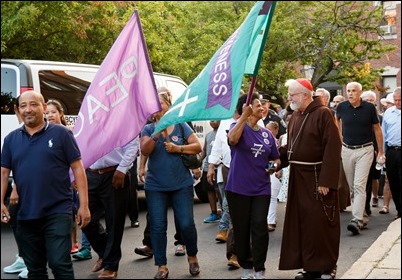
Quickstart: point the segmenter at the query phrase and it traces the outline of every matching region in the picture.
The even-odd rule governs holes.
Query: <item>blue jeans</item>
[[[225,191],[225,186],[224,182],[221,182],[217,183],[219,191],[221,196],[222,202],[222,213],[221,218],[219,222],[218,229],[221,230],[228,230],[231,222],[231,219]]]
[[[21,256],[24,260],[29,272],[28,277],[36,279],[48,279],[47,263],[51,269],[55,279],[74,279],[74,274],[73,267],[70,255],[71,247],[71,234],[73,226],[73,220],[71,215],[65,214],[55,214],[40,219],[30,220],[17,220],[16,236],[20,251]]]
[[[81,246],[82,248],[86,248],[90,250],[91,250],[91,245],[84,232],[82,232],[82,237]]]
[[[198,252],[197,241],[197,232],[194,221],[193,206],[193,186],[188,187],[173,191],[152,191],[146,190],[146,196],[148,207],[149,216],[151,231],[151,239],[154,255],[154,263],[158,266],[167,264],[166,250],[167,248],[167,234],[168,220],[167,214],[169,203],[170,202],[172,206],[177,224],[178,230],[181,234],[187,251],[187,256],[196,256]]]

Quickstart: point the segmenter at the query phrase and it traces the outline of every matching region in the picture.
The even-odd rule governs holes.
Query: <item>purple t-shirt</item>
[[[257,132],[247,125],[245,125],[242,135],[237,145],[231,146],[231,161],[226,189],[228,191],[247,196],[270,195],[271,193],[271,187],[270,176],[265,169],[270,160],[274,160],[279,158],[279,153],[276,144],[275,138],[268,129],[261,127],[260,126]],[[235,123],[231,125],[231,130],[235,124]]]

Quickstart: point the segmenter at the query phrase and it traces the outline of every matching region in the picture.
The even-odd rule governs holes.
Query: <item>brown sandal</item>
[[[169,274],[169,271],[167,267],[165,266],[159,266],[158,271],[154,277],[154,279],[167,279]]]

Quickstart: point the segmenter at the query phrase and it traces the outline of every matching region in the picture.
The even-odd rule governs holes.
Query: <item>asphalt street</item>
[[[226,244],[217,244],[215,238],[217,231],[217,223],[207,224],[203,223],[203,218],[210,214],[209,203],[200,203],[196,198],[194,209],[198,238],[199,251],[198,256],[201,272],[197,277],[190,277],[186,256],[179,257],[174,255],[174,232],[173,213],[169,210],[168,244],[167,253],[170,279],[198,278],[203,279],[239,279],[241,275],[241,270],[228,270],[226,255]],[[340,278],[356,262],[393,220],[396,212],[392,201],[389,215],[382,215],[378,213],[382,206],[382,200],[380,199],[378,208],[372,208],[368,229],[362,231],[360,235],[354,236],[346,230],[347,224],[352,217],[350,207],[345,212],[341,213],[341,239],[337,278]],[[146,211],[144,193],[140,190],[139,197],[141,207],[139,228],[131,228],[128,216],[122,244],[123,255],[118,274],[118,279],[153,279],[157,269],[154,265],[153,259],[144,258],[134,253],[134,248],[141,245],[146,221],[145,217]],[[283,222],[286,204],[278,202],[278,221],[276,230],[270,233],[269,249],[266,264],[266,278],[275,279],[292,279],[299,270],[281,271],[277,269],[279,261]],[[14,262],[17,251],[16,245],[10,226],[2,224],[1,229],[1,269]],[[93,251],[93,259],[84,261],[74,261],[75,278],[80,279],[97,279],[99,273],[92,273],[91,269],[97,260],[97,255]],[[6,274],[1,270],[1,279],[17,279],[19,274]],[[53,276],[49,270],[49,278],[53,280]]]

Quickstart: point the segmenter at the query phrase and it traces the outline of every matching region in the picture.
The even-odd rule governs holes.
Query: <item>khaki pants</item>
[[[373,145],[357,149],[350,149],[342,146],[342,152],[341,154],[343,167],[345,174],[350,190],[350,195],[352,202],[352,210],[353,220],[357,220],[362,227],[362,223],[367,224],[368,220],[368,216],[364,215],[366,195],[366,185],[367,181],[374,155],[374,148]]]

